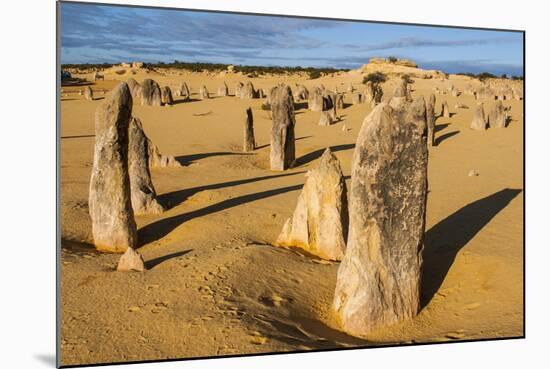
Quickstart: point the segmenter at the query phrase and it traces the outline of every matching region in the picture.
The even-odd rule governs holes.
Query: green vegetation
[[[363,79],[362,83],[365,84],[368,82],[370,82],[376,85],[377,84],[383,83],[387,81],[387,75],[381,72],[375,72],[373,73],[369,73],[367,76],[363,77]]]
[[[285,66],[253,66],[235,65],[233,70],[244,74],[251,77],[256,77],[265,74],[282,74],[307,73],[311,79],[318,78],[323,75],[331,74],[341,71],[349,71],[349,69],[325,68],[302,67],[300,66],[293,67]],[[191,62],[184,62],[176,60],[171,63],[160,62],[154,63],[145,63],[143,67],[151,69],[166,69],[168,68],[188,70],[194,72],[203,72],[201,71],[217,72],[226,71],[230,64]],[[63,64],[62,69],[74,69],[83,70],[93,68],[108,68],[119,64],[113,64],[106,63],[102,64]]]
[[[315,70],[307,72],[309,73],[309,79],[316,79],[321,77],[321,73],[317,70]]]
[[[478,80],[483,81],[490,78],[499,78],[499,77],[491,73],[485,72],[483,72],[478,74],[470,73],[457,73],[457,75],[462,75],[467,76],[478,79]],[[505,74],[500,77],[501,78],[507,78]],[[513,76],[512,79],[514,79]]]
[[[98,69],[96,68],[108,68],[114,66],[115,64],[104,63],[102,64],[91,64],[88,63],[84,64],[63,64],[61,65],[62,69],[73,69],[84,70],[92,68]]]
[[[390,63],[396,63],[398,59],[397,58],[393,56],[390,56],[387,58]]]

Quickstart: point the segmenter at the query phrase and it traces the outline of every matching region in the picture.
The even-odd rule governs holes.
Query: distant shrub
[[[485,72],[478,74],[477,77],[480,81],[482,81],[486,79],[493,78],[498,78],[495,75],[487,72]]]
[[[484,81],[485,79],[492,78],[499,78],[495,75],[487,72],[484,72],[477,74],[465,72],[461,72],[463,73],[457,73],[457,75],[470,76],[468,77],[479,79],[477,80]]]
[[[398,59],[396,57],[392,56],[391,56],[387,58],[390,63],[396,63]]]
[[[522,76],[515,76],[515,75],[510,78],[513,80],[519,80],[523,81],[524,79],[524,77]]]
[[[387,81],[387,75],[381,72],[372,72],[374,73],[369,73],[368,75],[363,77],[363,79],[362,83],[365,84],[368,82],[370,82],[374,84],[378,84],[383,83]]]
[[[264,74],[271,74],[286,75],[294,73],[307,73],[311,77],[311,73],[319,73],[319,77],[323,74],[331,74],[343,71],[349,71],[349,69],[343,68],[319,68],[296,66],[297,67],[283,66],[256,66],[234,65],[233,68],[234,72],[240,72],[244,75],[251,75],[256,76]],[[204,72],[202,71],[216,72],[227,71],[229,64],[194,62],[184,62],[177,60],[170,63],[160,61],[156,63],[145,63],[143,67],[149,69],[155,68],[160,69],[170,68],[187,70],[193,72]],[[63,64],[61,68],[73,68],[83,70],[93,68],[106,68],[114,66],[116,64]]]
[[[313,70],[308,73],[309,75],[309,79],[316,79],[321,77],[321,73],[317,70]]]

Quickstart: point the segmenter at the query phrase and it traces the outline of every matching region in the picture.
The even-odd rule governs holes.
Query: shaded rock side
[[[497,101],[493,109],[489,115],[489,126],[492,128],[506,128],[508,118],[506,109],[501,101]]]
[[[475,130],[482,131],[486,130],[487,124],[486,115],[485,117],[484,107],[483,103],[479,103],[475,109],[471,124],[470,123],[470,128]]]
[[[158,83],[151,79],[146,79],[142,82],[141,89],[141,105],[152,106],[162,106],[161,91]]]
[[[241,88],[240,93],[240,98],[245,99],[243,98],[251,99],[256,98],[257,94],[256,89],[255,91],[253,84],[249,81]]]
[[[429,146],[433,146],[435,143],[435,120],[436,122],[435,113],[435,109],[436,99],[434,94],[432,93],[426,103],[426,111],[427,133],[427,142]]]
[[[164,86],[161,91],[161,100],[164,105],[173,105],[174,102],[171,90],[169,86]]]
[[[120,83],[105,98],[95,112],[95,143],[93,164],[89,192],[89,210],[92,223],[92,231],[94,243],[97,249],[112,252],[124,252],[129,247],[135,247],[137,243],[137,231],[131,199],[130,181],[128,167],[128,134],[132,108],[132,99],[130,91],[126,83]]]
[[[204,85],[200,87],[199,93],[200,99],[209,99],[210,97],[208,89]]]
[[[245,110],[244,128],[243,147],[243,152],[249,152],[255,150],[255,143],[253,123],[253,117],[252,110],[250,107]]]
[[[130,122],[129,131],[129,144],[128,161],[131,191],[131,197],[132,207],[135,214],[157,214],[163,212],[164,208],[158,202],[156,196],[156,192],[151,179],[149,164],[149,158],[148,139],[145,134],[140,120],[136,118],[132,118]]]
[[[272,126],[270,146],[270,164],[271,170],[279,171],[287,169],[294,165],[295,157],[295,131],[294,133],[295,121],[294,102],[291,89],[288,85],[281,84],[271,89],[270,94],[270,98],[272,117]]]

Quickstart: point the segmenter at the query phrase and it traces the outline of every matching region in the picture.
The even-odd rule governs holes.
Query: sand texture
[[[343,109],[337,110],[340,120],[329,126],[318,126],[320,112],[309,111],[305,102],[296,102],[296,164],[292,169],[273,173],[269,168],[271,120],[268,112],[260,108],[265,99],[241,99],[233,95],[236,83],[251,80],[255,88],[269,89],[281,81],[295,89],[295,82],[310,88],[319,84],[344,92],[350,82],[362,92],[361,74],[358,70],[312,80],[299,76],[270,76],[251,78],[235,73],[162,73],[137,69],[127,72],[105,71],[105,80],[92,83],[94,100],[89,101],[77,93],[83,86],[64,86],[61,101],[61,174],[61,361],[63,365],[272,352],[517,336],[523,335],[523,100],[503,100],[504,107],[511,106],[509,127],[476,131],[469,128],[477,103],[473,95],[436,94],[435,145],[429,149],[428,194],[421,311],[414,320],[378,330],[362,340],[342,333],[331,309],[339,263],[321,260],[295,249],[272,246],[295,207],[308,170],[315,167],[327,146],[339,160],[349,189],[352,157],[358,132],[366,115],[372,110],[370,103],[352,105],[352,93],[346,92]],[[176,95],[172,106],[144,106],[134,101],[133,115],[141,120],[145,133],[164,155],[173,155],[183,166],[150,169],[159,202],[169,210],[159,214],[137,215],[138,247],[148,270],[144,272],[116,272],[119,254],[101,253],[93,249],[88,197],[94,145],[94,113],[107,91],[131,76],[140,83],[148,77],[174,91],[184,80],[191,89],[191,100]],[[449,80],[413,78],[412,97],[429,97],[434,86],[443,91],[452,84],[461,92],[479,81],[452,75]],[[243,154],[243,111],[252,107],[256,150]],[[225,83],[229,86],[229,96],[199,99],[199,87],[203,85],[212,93]],[[385,100],[391,96],[398,80],[395,76],[383,85]],[[443,100],[448,102],[451,118],[439,117]],[[485,110],[490,112],[497,101],[485,101]]]

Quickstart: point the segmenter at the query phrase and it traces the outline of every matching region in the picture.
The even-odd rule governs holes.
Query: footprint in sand
[[[286,301],[287,300],[277,294],[273,294],[270,296],[260,296],[259,301],[263,304],[267,306],[271,306],[280,307],[282,302]]]
[[[164,311],[168,309],[168,302],[166,301],[163,301],[155,303],[150,307],[150,312],[154,314],[157,314]]]
[[[472,303],[465,306],[464,308],[468,310],[472,310],[476,309],[481,306],[481,304],[476,302],[474,303]]]
[[[252,332],[251,333],[252,337],[251,339],[251,343],[258,345],[262,345],[266,343],[267,341],[267,337],[263,336],[260,332],[254,331]]]
[[[459,331],[447,333],[445,336],[446,338],[455,339],[461,339],[465,337],[465,335],[464,330],[457,330]]]

